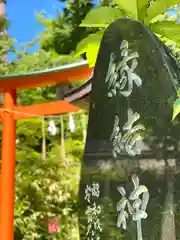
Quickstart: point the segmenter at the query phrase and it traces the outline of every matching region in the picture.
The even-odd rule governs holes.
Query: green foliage
[[[180,89],[178,89],[177,93],[177,97],[178,97],[175,101],[173,105],[173,115],[172,120],[174,120],[175,119],[178,114],[179,116],[180,110]]]
[[[32,118],[34,119],[29,119],[19,120],[17,123],[17,153],[18,155],[20,153],[22,149],[28,154],[26,157],[26,158],[31,159],[31,152],[41,153],[42,133],[42,123],[41,119],[37,118]],[[46,139],[47,143],[50,142],[50,141],[49,137],[47,133],[48,122],[46,122],[45,131],[46,129]],[[20,157],[17,155],[18,160],[23,160],[22,158],[18,158]]]
[[[112,2],[116,5],[117,5],[118,8],[122,9],[127,13],[129,17],[136,19],[138,18],[138,15],[137,8],[141,8],[137,5],[139,5],[139,1],[137,0],[132,0],[131,3],[131,5],[128,1],[122,0],[123,1],[119,0],[113,0]],[[144,3],[145,1],[147,5],[147,1],[144,0]]]
[[[167,20],[163,21],[159,21],[152,24],[150,24],[150,29],[161,36],[168,38],[169,38],[177,44],[177,46],[180,46],[180,33],[179,35],[180,29],[180,24],[175,24],[174,21],[170,21]]]
[[[71,63],[75,61],[71,56],[67,55],[60,55],[53,51],[53,50],[48,52],[42,49],[40,49],[40,50],[34,53],[30,54],[24,51],[20,52],[20,56],[18,55],[19,51],[17,54],[17,58],[16,61],[13,62],[14,70],[13,68],[13,73],[22,73],[31,72],[48,69],[51,68],[66,64]]]
[[[145,20],[146,20],[146,24],[148,24],[148,22],[149,22],[154,18],[159,15],[164,13],[165,12],[170,8],[175,6],[175,5],[180,3],[180,0],[158,0],[156,1],[152,1],[151,5],[150,6],[147,10],[147,16]]]
[[[55,156],[52,149],[52,154],[49,160],[44,162],[30,159],[18,162],[16,169],[16,187],[15,210],[15,238],[19,240],[22,239],[54,239],[67,239],[72,240],[78,239],[73,236],[75,232],[78,237],[76,208],[80,166],[76,165],[68,165],[57,157],[57,152]],[[53,217],[59,217],[60,223],[59,229],[60,229],[59,233],[52,234],[48,234],[47,227],[47,221]]]
[[[180,99],[179,98],[174,102],[173,109],[173,115],[172,119],[173,121],[180,112]]]
[[[45,17],[43,14],[36,13],[36,18],[39,24],[48,28],[49,27],[53,26],[52,25],[53,20]]]
[[[73,115],[76,127],[76,131],[71,133],[68,126],[68,116],[64,116],[65,144],[66,159],[61,159],[60,136],[61,132],[60,119],[56,119],[54,120],[58,130],[57,136],[53,137],[49,136],[47,131],[49,122],[49,120],[45,120],[46,149],[47,149],[47,160],[43,162],[41,153],[42,141],[42,119],[36,118],[21,120],[17,122],[17,141],[16,145],[17,151],[16,157],[17,161],[16,174],[16,186],[15,209],[15,239],[19,240],[32,239],[61,239],[78,240],[77,203],[78,186],[80,175],[80,170],[81,162],[84,146],[82,142],[82,114]],[[59,217],[60,224],[59,229],[60,231],[56,234],[51,234],[47,232],[47,219],[52,218],[53,217]],[[85,125],[87,125],[87,116]]]
[[[10,38],[6,35],[1,35],[0,38],[0,56],[2,56],[0,60],[0,74],[7,74],[10,70],[12,68],[11,64],[8,64],[7,66],[6,56],[7,52],[9,52],[13,50],[14,40]]]
[[[45,123],[47,156],[47,161],[42,161],[41,147],[42,145],[42,120],[37,118],[21,120],[17,122],[17,153],[16,157],[17,161],[16,174],[16,187],[15,210],[15,239],[19,240],[22,239],[54,239],[61,239],[78,240],[77,201],[78,186],[80,174],[80,170],[82,155],[84,147],[82,143],[82,131],[81,114],[73,116],[76,126],[76,131],[72,134],[68,127],[68,117],[64,117],[65,139],[65,146],[66,158],[61,160],[60,135],[60,120],[55,119],[55,122],[58,129],[58,135],[54,137],[48,136],[47,127],[50,121],[46,120]],[[47,231],[47,219],[52,218],[53,217],[59,217],[60,222],[59,233],[55,234],[49,234]]]
[[[143,22],[145,17],[146,17],[147,13],[147,1],[143,0],[138,0],[137,3],[137,8],[138,20]]]
[[[96,60],[96,56],[97,56],[99,50],[100,44],[101,39],[105,31],[101,30],[96,33],[88,35],[88,37],[83,39],[78,46],[76,50],[76,52],[75,57],[76,57],[84,53],[87,53],[87,58],[90,66],[94,66]]]
[[[132,0],[130,4],[127,0],[113,0],[109,7],[99,7],[90,11],[80,25],[81,27],[106,29],[112,22],[119,18],[124,17],[128,17],[139,20],[151,29],[157,35],[163,40],[167,38],[170,40],[175,42],[177,46],[175,47],[180,47],[179,24],[176,23],[178,19],[178,14],[174,17],[168,17],[165,13],[169,8],[174,6],[180,2],[180,0],[161,0],[151,1],[147,2],[147,0]],[[98,52],[93,50],[94,48],[99,49],[101,39],[98,40],[100,41],[96,43],[98,47],[92,46],[94,47],[86,47],[82,44],[84,40],[77,45],[77,55],[79,54],[86,53],[86,56],[91,66],[95,65],[96,60]],[[86,38],[86,46],[88,46],[88,38]],[[89,40],[91,46],[91,37]]]
[[[79,25],[86,15],[92,8],[94,4],[92,0],[80,0],[78,1],[66,1],[66,7],[63,9],[63,13],[57,11],[57,15],[56,19],[51,19],[51,23],[47,19],[43,13],[42,16],[38,15],[38,19],[46,28],[44,32],[40,36],[40,45],[44,50],[48,51],[54,49],[57,53],[62,54],[69,54],[74,51],[78,42],[80,41],[90,33],[93,31],[81,28]],[[60,1],[63,2],[65,1]]]
[[[102,28],[106,28],[114,21],[121,16],[124,16],[122,11],[120,9],[109,7],[103,6],[105,7],[99,7],[92,10],[87,14],[85,18],[80,25],[82,27]],[[108,18],[106,17],[109,16]]]
[[[82,158],[82,154],[84,149],[84,145],[82,144],[82,140],[71,139],[67,139],[65,144],[66,154],[67,158],[71,160],[72,156],[73,157],[73,161],[80,166],[80,161]]]

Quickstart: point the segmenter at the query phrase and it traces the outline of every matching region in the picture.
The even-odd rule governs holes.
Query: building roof
[[[38,87],[48,85],[53,85],[57,83],[66,83],[74,81],[78,81],[84,79],[88,79],[92,76],[93,70],[92,68],[89,68],[88,63],[87,61],[81,61],[81,62],[69,64],[58,67],[40,71],[26,73],[7,75],[1,75],[0,78],[0,91],[2,92],[6,89],[10,88],[19,89]]]

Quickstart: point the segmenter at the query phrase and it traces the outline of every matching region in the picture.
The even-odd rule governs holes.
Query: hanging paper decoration
[[[70,114],[69,117],[69,128],[71,132],[74,132],[75,130],[75,124],[74,120],[72,116],[72,114]]]
[[[57,129],[53,120],[52,120],[49,122],[48,131],[51,136],[55,136],[57,133]]]

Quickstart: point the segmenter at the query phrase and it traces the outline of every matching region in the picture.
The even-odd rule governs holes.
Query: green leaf
[[[77,46],[76,51],[74,55],[74,57],[76,57],[84,53],[88,53],[86,55],[88,59],[87,58],[89,65],[94,66],[94,65],[96,61],[97,56],[99,49],[101,40],[103,36],[104,32],[103,30],[100,31],[96,32],[98,33],[88,35],[88,37],[84,38]]]
[[[96,62],[97,57],[99,50],[100,44],[96,44],[93,46],[94,45],[89,46],[88,50],[86,55],[89,66],[90,67],[94,67]]]
[[[128,15],[130,17],[138,20],[143,22],[144,19],[147,13],[147,0],[131,0],[131,1],[130,5],[129,2],[125,0],[114,0],[113,3],[118,5],[119,6],[121,10],[125,11]]]
[[[92,9],[86,16],[85,18],[80,25],[82,27],[87,27],[102,28],[106,28],[113,22],[121,17],[125,17],[125,16],[120,9],[108,7],[100,7],[98,8]]]
[[[177,96],[180,97],[180,87],[177,92]]]
[[[180,112],[180,98],[179,98],[174,102],[173,109],[173,115],[172,119],[173,121]]]
[[[149,26],[152,31],[164,37],[166,37],[171,40],[177,43],[177,45],[180,45],[180,24],[176,24],[175,22],[171,21],[170,21],[164,20],[166,21],[156,22],[154,23]]]
[[[155,17],[159,15],[164,13],[165,12],[170,8],[179,3],[180,3],[180,0],[155,0],[157,1],[152,1],[151,5],[150,6],[147,10],[147,16],[145,20],[147,24]]]
[[[135,19],[138,19],[138,7],[137,7],[138,5],[138,0],[133,0],[129,1],[125,0],[113,0],[112,2],[113,4],[117,4],[120,8],[121,9],[126,12],[127,12],[128,16]],[[139,6],[139,9],[141,9],[143,4],[141,4]],[[143,3],[141,2],[143,1],[144,3],[144,0],[139,0],[139,2]],[[147,1],[146,2],[147,4]],[[141,8],[140,6],[141,5]]]
[[[147,0],[137,0],[137,8],[138,16],[138,20],[143,22],[145,17],[146,17],[147,11]]]
[[[52,19],[46,18],[44,15],[44,14],[35,13],[36,18],[39,24],[46,27],[52,27]]]

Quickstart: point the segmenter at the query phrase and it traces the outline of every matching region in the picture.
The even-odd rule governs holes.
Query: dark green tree
[[[48,20],[42,15],[38,15],[38,19],[41,23],[47,27],[43,34],[42,33],[40,44],[42,49],[47,50],[45,51],[54,50],[60,54],[69,54],[75,50],[77,43],[93,31],[91,29],[86,30],[80,27],[79,26],[82,21],[86,15],[94,6],[93,1],[91,0],[82,0],[68,1],[60,0],[60,2],[66,2],[66,6],[61,14],[58,10],[56,19]]]

